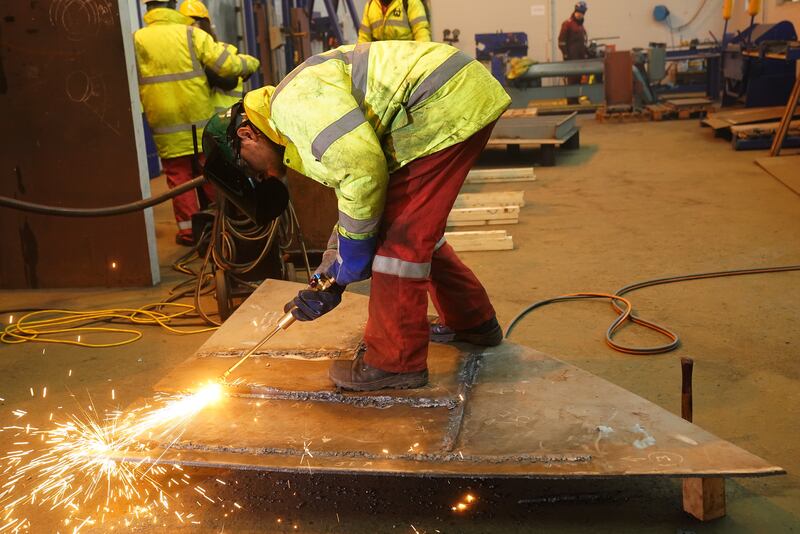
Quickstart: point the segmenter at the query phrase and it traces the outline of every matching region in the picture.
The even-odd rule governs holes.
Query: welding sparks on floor
[[[0,532],[17,532],[31,528],[30,520],[19,513],[22,507],[35,506],[64,510],[68,516],[63,523],[77,532],[86,526],[105,522],[106,516],[116,513],[128,514],[124,522],[127,527],[132,519],[157,519],[160,513],[172,514],[169,503],[179,494],[171,492],[180,485],[191,486],[190,476],[184,473],[176,480],[172,477],[166,487],[153,477],[168,473],[167,467],[150,464],[151,458],[134,463],[120,461],[129,453],[147,451],[146,441],[171,444],[178,440],[192,418],[205,408],[220,401],[225,394],[220,383],[208,383],[193,393],[175,395],[155,399],[153,403],[126,413],[116,412],[101,422],[87,413],[72,415],[67,423],[57,423],[52,429],[42,430],[21,423],[3,428],[3,432],[14,432],[15,448],[1,457],[3,481],[0,492]],[[18,419],[27,414],[18,409],[14,414]],[[175,512],[180,520],[193,517]],[[195,491],[201,491],[200,486],[194,486]],[[182,471],[178,465],[173,470]],[[90,405],[89,411],[96,412]]]

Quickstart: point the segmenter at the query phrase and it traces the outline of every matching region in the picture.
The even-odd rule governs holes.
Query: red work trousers
[[[178,235],[192,236],[191,216],[200,209],[200,205],[197,188],[177,196],[172,199],[174,213],[178,228]],[[192,165],[193,155],[188,155],[172,158],[162,158],[161,163],[168,187],[172,189],[189,181],[199,175],[194,172]],[[213,203],[215,196],[215,190],[210,183],[206,182],[201,186],[208,201]],[[205,162],[202,154],[198,156],[200,167]]]
[[[447,218],[466,177],[488,140],[493,127],[492,123],[463,142],[412,162],[391,175],[372,273],[369,314],[365,335],[366,348],[365,361],[371,366],[390,372],[415,372],[426,368],[429,337],[427,311],[429,294],[439,314],[441,322],[457,330],[473,328],[495,317],[495,312],[485,290],[472,271],[461,262],[450,245],[443,241]]]

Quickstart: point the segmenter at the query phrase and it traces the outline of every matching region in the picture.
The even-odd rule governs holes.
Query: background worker
[[[212,70],[206,67],[205,71],[212,91],[212,100],[216,113],[229,108],[242,99],[244,91],[243,83],[250,76],[236,76],[229,78],[220,77]],[[204,3],[199,0],[184,0],[179,7],[180,13],[194,20],[194,26],[208,33],[215,41],[219,42],[213,29],[208,10]],[[227,43],[223,43],[226,47],[229,53],[236,55],[239,51],[235,46]]]
[[[558,39],[558,44],[564,60],[572,60],[587,59],[589,56],[587,31],[584,26],[585,19],[585,15],[588,9],[586,2],[580,1],[575,4],[573,12],[569,18],[563,22],[561,28]],[[576,85],[581,83],[581,76],[569,76],[567,79],[567,85]],[[578,104],[578,98],[568,98],[568,104]]]
[[[139,79],[140,96],[147,121],[151,129],[169,188],[173,188],[190,180],[201,173],[201,162],[194,157],[192,126],[196,126],[199,143],[206,122],[215,111],[204,67],[223,77],[247,76],[258,68],[259,62],[253,57],[231,53],[223,44],[217,43],[205,32],[192,26],[192,20],[175,10],[175,1],[145,0],[147,11],[144,16],[145,26],[134,33],[135,52]],[[191,216],[200,208],[197,193],[193,190],[173,198],[173,207],[178,228],[176,243],[192,246]],[[202,188],[209,200],[213,199],[213,187],[207,184]]]
[[[503,335],[485,289],[443,238],[448,216],[464,180],[488,140],[495,122],[511,100],[491,74],[479,63],[447,44],[388,41],[340,47],[309,59],[275,87],[269,86],[247,93],[243,101],[246,119],[236,131],[240,154],[251,169],[268,176],[282,176],[287,166],[336,190],[340,219],[335,229],[336,261],[321,265],[320,271],[336,279],[335,292],[301,291],[292,303],[297,320],[314,320],[337,306],[346,285],[372,277],[365,348],[358,350],[354,361],[334,361],[328,375],[339,388],[362,391],[389,388],[415,388],[428,383],[427,358],[430,330],[427,318],[429,292],[443,322],[455,330],[456,339],[489,346],[501,343]]]
[[[430,27],[425,7],[422,0],[368,0],[365,6],[358,36],[358,43],[389,40],[411,40],[423,42],[431,41]]]

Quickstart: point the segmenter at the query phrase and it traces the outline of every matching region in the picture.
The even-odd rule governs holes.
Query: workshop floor
[[[163,526],[137,525],[136,532],[433,532],[506,533],[539,530],[559,532],[787,532],[800,530],[800,441],[796,424],[800,419],[800,324],[800,272],[701,281],[649,289],[630,295],[639,314],[670,327],[682,337],[682,347],[672,354],[646,357],[617,354],[603,344],[603,332],[615,316],[606,302],[561,303],[535,312],[518,327],[512,339],[575,364],[675,412],[680,410],[680,355],[695,358],[694,401],[696,424],[788,470],[788,476],[728,481],[728,516],[704,525],[682,513],[679,482],[670,480],[632,480],[527,482],[365,478],[361,479],[303,474],[295,476],[246,473],[196,474],[228,481],[216,494],[243,507],[227,518],[220,507],[200,511],[201,526],[180,525],[174,517]],[[504,325],[529,302],[575,291],[612,291],[633,282],[675,274],[800,263],[800,198],[752,163],[762,152],[736,152],[692,121],[601,125],[584,118],[581,150],[559,154],[558,167],[537,169],[536,183],[486,185],[483,190],[527,190],[519,225],[507,227],[517,247],[512,251],[462,254],[488,289]],[[50,413],[86,405],[90,394],[97,410],[126,405],[148,394],[155,382],[200,346],[208,335],[180,336],[149,328],[139,342],[117,349],[92,349],[49,345],[0,346],[0,425],[12,424],[11,409],[27,410],[26,423],[45,426]],[[68,308],[134,307],[160,299],[181,277],[168,269],[181,250],[174,245],[169,206],[160,206],[156,212],[164,282],[157,288],[120,290],[3,291],[1,309],[28,307]],[[56,514],[38,513],[32,532],[64,531]],[[479,498],[472,510],[456,514],[449,509],[469,491]],[[628,328],[619,338],[632,343],[658,342],[654,336]],[[11,449],[11,433],[0,433],[0,451]]]

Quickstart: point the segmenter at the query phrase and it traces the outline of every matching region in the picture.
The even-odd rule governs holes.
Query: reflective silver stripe
[[[215,72],[219,72],[227,59],[230,55],[229,51],[226,49],[217,59],[212,68]]]
[[[192,227],[192,223],[191,219],[186,221],[179,221],[178,220],[177,225],[180,230],[191,229]]]
[[[270,100],[271,104],[274,103],[275,99],[285,86],[292,81],[294,77],[295,77],[306,68],[311,66],[315,66],[330,60],[338,60],[342,61],[346,64],[350,64],[352,53],[353,52],[343,53],[337,50],[331,53],[322,54],[313,56],[290,72],[277,86]]]
[[[385,23],[384,27],[397,27],[408,28],[409,26],[408,22],[404,19],[402,20],[387,20]]]
[[[409,24],[412,26],[422,22],[426,22],[428,17],[424,16],[419,16],[409,21]]]
[[[202,129],[207,123],[208,119],[207,119],[193,123],[187,123],[168,126],[160,127],[155,127],[151,128],[153,134],[158,134],[156,135],[175,133],[192,130],[192,126],[196,126],[198,129]]]
[[[383,24],[383,20],[379,20],[370,24],[370,28],[374,30],[374,29],[378,28]]]
[[[446,83],[462,69],[474,60],[460,51],[449,57],[426,78],[418,86],[411,95],[408,102],[410,108],[423,101],[434,93]]]
[[[319,161],[330,146],[336,141],[362,124],[367,123],[361,108],[355,108],[344,115],[321,131],[312,142],[311,151],[315,158]]]
[[[196,77],[205,76],[205,72],[201,70],[199,71],[193,71],[178,73],[161,75],[146,77],[139,77],[139,84],[142,85],[178,81],[195,78]]]
[[[203,70],[197,58],[193,40],[193,36],[194,26],[187,26],[187,44],[189,51],[194,71],[201,71]]]
[[[436,244],[434,248],[434,251],[436,251],[440,249],[446,242],[446,238],[443,236]]]
[[[238,56],[241,64],[241,75],[244,76],[248,73],[248,66],[246,61],[244,57]]]
[[[411,262],[379,255],[375,255],[371,269],[374,272],[398,276],[399,278],[420,279],[425,279],[429,277],[431,268],[431,263],[419,263]]]
[[[376,217],[368,220],[358,220],[351,217],[343,212],[339,211],[339,219],[338,217],[339,226],[349,233],[354,234],[368,234],[376,231],[380,223],[380,217]]]
[[[143,85],[168,82],[180,81],[202,76],[205,76],[205,73],[197,59],[193,41],[193,27],[187,25],[187,45],[192,63],[192,71],[144,77],[139,76],[139,84]]]
[[[356,46],[352,52],[352,71],[351,78],[352,80],[351,91],[359,107],[363,105],[367,89],[368,76],[369,54],[371,43],[363,43]]]
[[[371,27],[361,24],[359,28],[359,31],[369,34],[370,34],[371,28]]]

